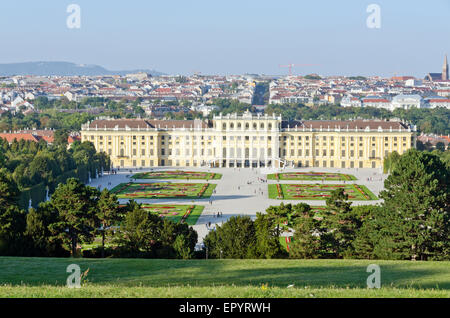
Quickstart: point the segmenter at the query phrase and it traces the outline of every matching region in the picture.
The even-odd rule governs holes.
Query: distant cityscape
[[[421,79],[404,75],[397,75],[390,78],[354,76],[330,76],[326,77],[315,74],[302,76],[292,75],[291,64],[287,76],[274,76],[250,74],[223,76],[215,75],[207,75],[197,72],[189,76],[177,75],[165,75],[159,72],[138,72],[121,75],[108,74],[91,76],[81,75],[66,76],[54,75],[20,75],[0,77],[0,117],[6,113],[28,115],[43,112],[36,105],[38,100],[56,101],[61,100],[76,103],[89,99],[97,99],[138,105],[143,112],[139,116],[162,119],[172,118],[168,115],[194,113],[204,118],[211,117],[211,113],[220,109],[216,103],[217,99],[235,101],[247,106],[255,113],[263,114],[268,105],[280,105],[299,104],[312,107],[331,105],[343,107],[365,108],[369,107],[391,111],[398,109],[428,109],[441,108],[450,109],[450,83],[447,57],[445,55],[441,73],[430,72]],[[0,128],[2,137],[11,141],[15,138],[39,141],[43,139],[51,143],[53,139],[52,132],[35,128],[31,131],[22,127],[13,131]],[[31,73],[36,73],[36,68],[45,69],[49,72],[75,72],[84,66],[58,62],[45,65],[41,63],[37,66],[30,62],[26,65],[33,65]],[[58,112],[75,113],[85,113],[100,117],[106,112],[104,107],[86,105],[79,108],[58,109]],[[447,146],[449,142],[449,136],[425,136],[421,135],[417,140],[434,145],[441,141]],[[72,131],[69,142],[81,139],[79,131]],[[89,69],[102,73],[103,68],[92,65]],[[26,72],[22,63],[19,72]]]
[[[28,113],[36,110],[32,102],[39,97],[46,97],[51,100],[65,98],[71,101],[79,101],[86,97],[98,97],[111,99],[132,101],[139,98],[148,115],[162,115],[166,112],[177,111],[199,111],[206,115],[215,108],[212,102],[215,98],[230,99],[253,105],[262,112],[267,104],[301,103],[308,106],[333,104],[345,107],[373,107],[393,110],[398,108],[409,109],[413,107],[422,108],[450,107],[450,86],[447,56],[445,57],[441,73],[430,72],[421,79],[410,76],[400,75],[389,78],[356,76],[352,77],[336,76],[325,77],[314,74],[303,76],[272,76],[251,74],[226,76],[204,75],[198,72],[190,76],[170,75],[153,76],[145,71],[123,75],[76,76],[48,76],[28,75],[6,76],[0,77],[0,113],[8,111]],[[191,101],[191,106],[165,107],[158,105],[162,102],[179,101]],[[259,82],[270,82],[268,89],[261,94],[267,93],[264,100],[255,89]]]

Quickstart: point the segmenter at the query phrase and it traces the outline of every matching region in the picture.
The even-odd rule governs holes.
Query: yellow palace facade
[[[416,145],[415,129],[401,122],[367,120],[335,121],[312,120],[286,121],[279,116],[253,115],[247,112],[241,116],[233,114],[215,116],[210,121],[192,120],[109,119],[94,120],[82,126],[82,141],[91,141],[99,152],[104,152],[110,155],[113,167],[133,168],[166,166],[171,167],[291,167],[368,168],[377,168],[382,167],[384,157],[391,152],[396,151],[400,154]]]

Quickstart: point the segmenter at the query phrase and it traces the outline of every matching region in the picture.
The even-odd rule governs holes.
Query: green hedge
[[[33,208],[37,208],[39,203],[45,201],[46,197],[46,191],[47,187],[42,183],[41,183],[22,191],[20,196],[19,199],[19,206],[23,209],[27,210],[29,206],[29,201],[31,197],[32,202],[32,206]]]
[[[45,184],[42,183],[26,189],[22,190],[19,199],[19,206],[23,209],[27,210],[29,206],[29,201],[31,197],[32,200],[32,207],[37,208],[40,203],[45,201],[46,197],[46,190],[47,188]],[[72,170],[64,173],[58,176],[53,183],[49,185],[49,195],[54,192],[57,187],[60,183],[65,183],[67,179],[72,178],[78,178],[82,182],[87,184],[89,177],[88,173],[89,169],[87,166],[80,166],[78,169]],[[93,178],[92,172],[90,177]]]
[[[72,178],[78,178],[76,170],[72,170],[67,172],[66,172],[56,178],[54,183],[50,186],[50,193],[53,193],[54,191],[60,183],[65,183],[67,179]]]

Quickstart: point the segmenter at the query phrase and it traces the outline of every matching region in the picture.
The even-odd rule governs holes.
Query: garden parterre
[[[345,193],[348,194],[349,200],[377,200],[378,198],[366,187],[362,185],[352,184],[269,184],[269,197],[273,199],[300,200],[325,200],[331,196],[331,192],[340,188],[344,189]]]
[[[163,198],[165,199],[170,198],[191,199],[206,198],[210,197],[216,186],[215,184],[203,183],[172,183],[168,182],[160,183],[134,183],[131,182],[127,183],[122,183],[118,185],[111,190],[118,198],[127,199],[156,199]]]
[[[142,208],[148,212],[157,214],[162,217],[166,218],[176,223],[183,222],[181,223],[186,223],[189,225],[195,225],[205,206],[197,205],[176,205],[142,204]]]
[[[289,172],[287,173],[280,173],[270,174],[266,177],[270,180],[310,180],[339,181],[347,181],[358,180],[353,175],[347,174],[336,173],[320,172]]]
[[[175,171],[155,171],[140,173],[136,174],[131,177],[134,179],[185,179],[200,180],[198,179],[205,180],[214,180],[219,179],[223,176],[218,173],[203,172],[193,171],[187,171],[177,170]]]

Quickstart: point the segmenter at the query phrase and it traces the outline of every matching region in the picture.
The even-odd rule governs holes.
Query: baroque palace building
[[[416,128],[400,122],[365,120],[337,121],[310,120],[290,121],[283,120],[281,116],[253,115],[247,112],[240,116],[233,114],[213,116],[213,120],[161,120],[139,119],[97,119],[82,126],[82,141],[91,141],[99,152],[104,152],[110,155],[113,167],[159,167],[163,166],[176,167],[296,167],[366,168],[375,168],[382,167],[384,157],[395,150],[400,154],[411,148],[416,146]]]

